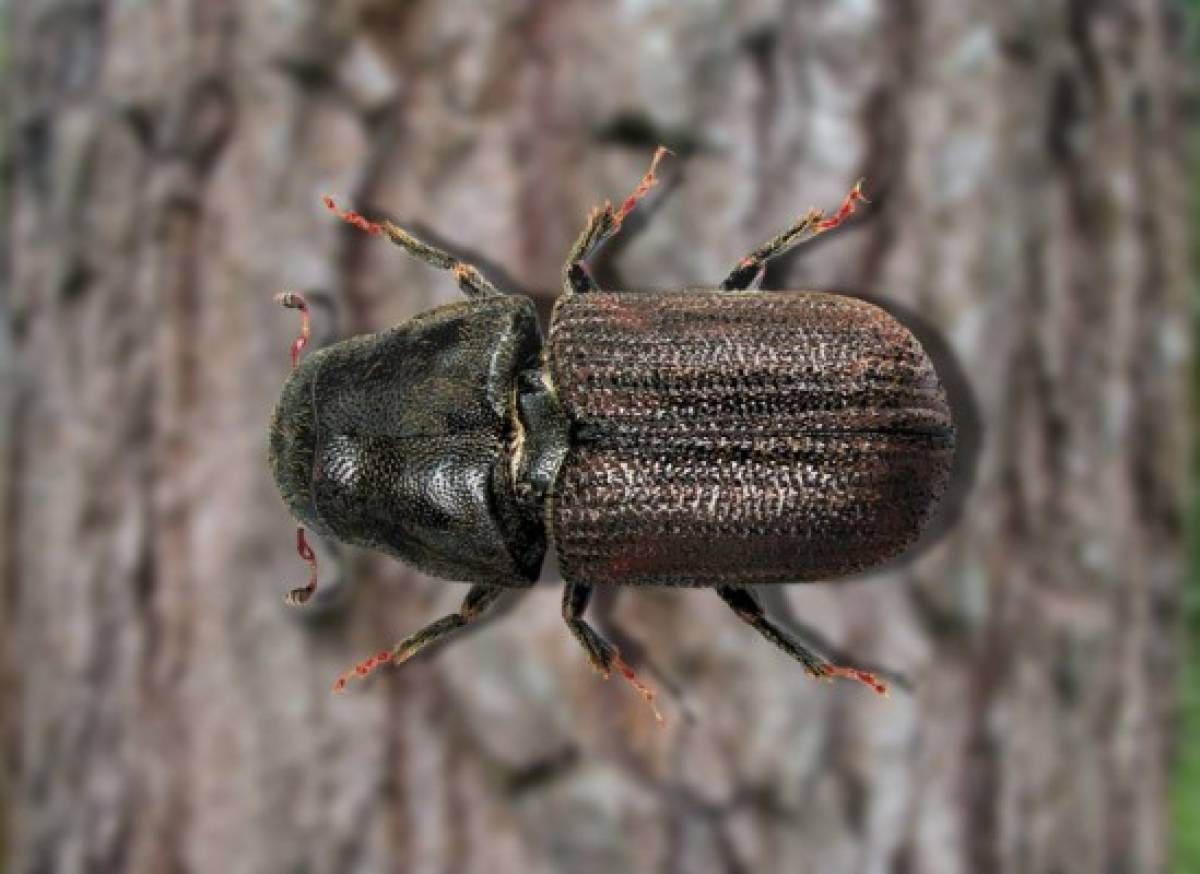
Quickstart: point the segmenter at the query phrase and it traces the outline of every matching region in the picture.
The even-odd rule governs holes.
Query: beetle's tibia
[[[315,554],[305,537],[305,529],[299,525],[296,530],[296,544],[297,554],[310,565],[310,574],[308,582],[305,586],[292,589],[285,597],[285,602],[294,606],[298,606],[306,604],[315,592],[318,584],[318,566]]]
[[[588,258],[601,243],[619,231],[623,221],[649,191],[658,184],[657,167],[663,157],[674,153],[661,144],[655,151],[649,168],[635,189],[622,203],[621,207],[615,211],[609,200],[589,213],[585,227],[569,251],[563,270],[564,294],[586,293],[598,290],[596,285],[582,268],[581,262]]]
[[[573,635],[583,648],[591,666],[607,680],[614,666],[649,704],[658,723],[661,724],[665,721],[655,705],[656,694],[652,689],[641,682],[633,670],[621,657],[618,649],[598,634],[583,617],[591,597],[592,586],[569,582],[564,589],[562,608],[563,617]]]

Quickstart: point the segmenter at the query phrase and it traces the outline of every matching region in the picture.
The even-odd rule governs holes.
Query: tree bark
[[[250,872],[1156,872],[1166,867],[1165,787],[1174,711],[1190,346],[1180,23],[1168,0],[893,0],[722,4],[167,0],[50,0],[9,5],[3,302],[13,347],[5,381],[4,580],[7,853],[11,871]],[[465,591],[373,556],[318,543],[328,593],[309,611],[288,610],[280,597],[306,575],[265,464],[266,420],[285,373],[296,317],[271,303],[275,290],[300,289],[313,301],[317,344],[384,327],[458,295],[451,279],[334,220],[319,196],[392,217],[474,261],[505,289],[553,296],[563,258],[590,207],[626,196],[659,141],[678,152],[661,191],[632,217],[595,266],[604,288],[714,286],[741,256],[810,206],[833,207],[860,175],[873,202],[864,219],[770,268],[765,287],[847,291],[887,305],[919,334],[945,377],[961,430],[954,485],[939,523],[902,562],[850,582],[764,591],[778,619],[812,625],[836,647],[908,674],[913,687],[882,700],[858,688],[818,684],[738,621],[710,591],[624,592],[599,598],[598,620],[663,693],[664,730],[625,685],[598,681],[559,618],[558,586],[540,585],[452,645],[334,697],[329,684],[344,668],[455,606]]]

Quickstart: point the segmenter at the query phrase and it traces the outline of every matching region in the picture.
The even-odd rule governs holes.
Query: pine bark
[[[6,852],[11,872],[856,872],[1153,872],[1163,870],[1181,588],[1189,323],[1181,13],[1167,0],[920,0],[665,4],[167,0],[47,0],[8,5],[2,308],[12,340],[4,354],[3,579]],[[663,692],[664,730],[625,685],[597,680],[559,618],[558,586],[538,586],[477,632],[338,697],[328,691],[342,669],[455,606],[466,588],[428,579],[379,558],[318,543],[329,595],[308,612],[286,609],[281,596],[306,574],[265,464],[266,424],[297,324],[271,297],[286,287],[312,299],[318,344],[389,325],[456,296],[453,280],[332,219],[320,195],[388,215],[472,260],[506,289],[553,297],[562,260],[590,207],[626,196],[659,141],[678,152],[661,190],[605,250],[594,271],[603,288],[714,286],[744,254],[811,206],[832,207],[860,175],[873,202],[865,218],[769,270],[766,288],[846,291],[886,305],[916,332],[943,372],[960,427],[951,499],[924,541],[902,561],[850,582],[768,592],[776,618],[813,625],[836,647],[907,673],[914,687],[881,700],[862,689],[813,683],[706,591],[637,591],[599,598],[597,621]]]

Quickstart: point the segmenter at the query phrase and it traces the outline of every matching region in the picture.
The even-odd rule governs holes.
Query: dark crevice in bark
[[[453,729],[446,733],[445,741],[449,772],[444,815],[447,833],[446,850],[441,861],[447,871],[466,871],[468,843],[472,835],[467,831],[474,794],[468,776],[475,765],[474,758],[468,755],[473,745],[465,735],[461,721],[455,718],[449,688],[444,684],[440,684],[435,693],[434,725],[451,725]]]
[[[1082,74],[1087,81],[1099,84],[1103,83],[1102,64],[1092,39],[1091,20],[1101,4],[1094,0],[1068,0],[1066,8],[1066,31],[1070,43],[1079,61]]]
[[[699,819],[708,832],[717,851],[721,869],[729,874],[749,874],[750,870],[741,861],[728,833],[728,816],[730,811],[723,806],[710,803],[681,783],[676,783],[663,789],[663,800],[671,815],[667,827],[667,850],[663,856],[663,874],[690,874],[684,863],[687,857],[683,851],[684,828]]]
[[[1000,631],[992,629],[977,644],[971,672],[970,709],[970,730],[962,753],[965,759],[961,791],[966,811],[964,827],[965,869],[982,874],[1002,871],[999,804],[1002,778],[1000,771],[1000,746],[991,726],[990,714],[995,697],[1002,688],[1002,668],[1011,653]]]
[[[552,281],[534,283],[558,290],[561,286],[559,275],[562,261],[574,237],[582,228],[585,215],[579,216],[578,225],[561,234],[549,233],[553,218],[567,211],[559,208],[565,198],[550,181],[569,177],[568,167],[581,157],[566,150],[559,100],[560,65],[567,61],[564,53],[554,50],[560,39],[559,23],[568,5],[548,0],[531,0],[516,27],[525,51],[517,74],[528,89],[528,95],[522,97],[523,131],[515,135],[514,156],[520,166],[516,214],[520,223],[519,260],[522,276],[553,277]]]
[[[694,154],[716,152],[715,147],[704,140],[701,132],[690,127],[665,125],[643,109],[626,108],[598,125],[593,134],[594,140],[601,145],[611,145],[651,155],[657,146],[664,145],[671,149],[677,158],[684,159]]]
[[[339,263],[338,275],[342,283],[336,298],[343,303],[337,320],[349,336],[373,331],[379,328],[371,303],[361,289],[368,246],[380,244],[380,240],[364,233],[349,224],[343,224],[340,230],[341,247],[337,256]],[[390,162],[397,160],[402,153],[404,111],[401,104],[397,104],[392,113],[371,130],[369,153],[358,179],[357,186],[350,196],[349,208],[367,213],[372,212],[374,193],[382,183]]]
[[[582,758],[579,748],[574,745],[566,745],[505,776],[503,783],[505,792],[514,798],[540,790],[548,784],[555,782],[577,767]]]
[[[50,173],[50,159],[54,152],[55,131],[48,116],[40,111],[17,122],[15,141],[13,147],[13,163],[22,170],[19,178],[26,179],[38,201],[48,198],[53,184]]]
[[[777,116],[780,90],[777,73],[777,50],[780,40],[777,21],[762,26],[745,35],[742,46],[758,84],[758,97],[755,104],[753,129],[754,151],[766,165],[762,177],[764,181],[774,178],[774,174],[770,172],[772,131]],[[756,189],[752,215],[761,214],[770,200],[769,189],[761,186]]]
[[[861,118],[865,144],[863,175],[871,203],[868,208],[871,219],[868,238],[859,266],[862,287],[885,296],[888,290],[877,288],[897,235],[897,225],[904,220],[903,206],[894,201],[898,193],[901,197],[907,186],[906,171],[909,160],[909,135],[906,129],[905,98],[917,73],[923,23],[922,11],[915,0],[897,0],[887,6],[886,45],[886,61],[881,65],[882,77],[864,101]]]

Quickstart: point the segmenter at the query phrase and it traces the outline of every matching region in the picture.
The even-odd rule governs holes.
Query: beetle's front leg
[[[337,679],[334,684],[334,691],[341,691],[352,678],[366,676],[373,670],[387,663],[398,665],[402,664],[426,646],[469,624],[493,605],[505,591],[504,587],[474,583],[464,598],[458,611],[432,622],[393,646],[390,650],[384,650],[360,663]]]
[[[656,150],[649,168],[636,188],[615,211],[610,201],[590,212],[584,229],[571,248],[563,269],[563,285],[565,294],[594,292],[599,290],[583,263],[601,243],[619,231],[623,221],[639,202],[659,181],[656,175],[656,168],[663,157],[672,153],[665,146],[659,146]]]
[[[856,668],[833,665],[811,651],[784,630],[768,620],[758,599],[750,589],[736,586],[720,586],[716,589],[719,596],[732,608],[739,618],[750,625],[769,641],[803,664],[807,673],[816,678],[827,679],[841,677],[855,680],[870,687],[880,694],[886,694],[887,686],[869,672]]]
[[[812,209],[780,234],[741,259],[733,270],[720,285],[721,290],[747,290],[761,274],[769,260],[782,254],[799,244],[837,227],[855,212],[857,203],[867,201],[862,192],[862,180],[858,181],[834,215],[827,218],[820,209]]]
[[[434,267],[452,272],[460,288],[468,298],[497,296],[502,293],[475,267],[434,246],[419,239],[390,221],[372,222],[356,212],[341,210],[331,196],[324,196],[323,201],[325,206],[346,222],[371,235],[385,235],[393,242],[421,261]]]
[[[584,649],[591,665],[607,680],[613,668],[619,670],[625,679],[633,685],[654,711],[656,720],[661,723],[663,719],[654,702],[656,693],[639,681],[635,673],[621,657],[618,649],[602,637],[582,618],[589,602],[592,591],[591,586],[568,582],[565,587],[562,605],[563,617],[572,633]]]

